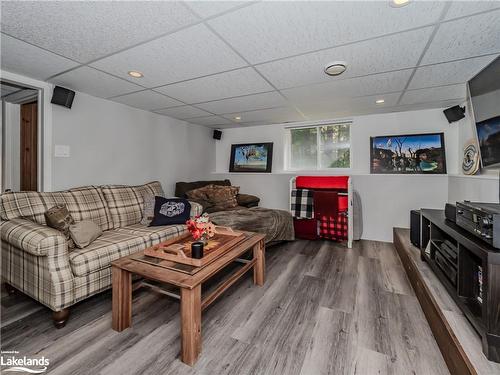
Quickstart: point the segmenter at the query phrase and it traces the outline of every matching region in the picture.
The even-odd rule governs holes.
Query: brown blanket
[[[277,241],[283,241],[294,240],[294,234],[293,219],[290,213],[287,211],[257,207],[230,211],[222,211],[209,214],[212,222],[217,225],[230,227],[234,229],[244,230],[266,234],[266,243]]]

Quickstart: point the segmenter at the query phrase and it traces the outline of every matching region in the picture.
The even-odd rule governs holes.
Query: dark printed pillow
[[[157,196],[155,198],[154,217],[149,226],[156,226],[180,224],[185,224],[190,217],[191,206],[188,200],[179,198],[165,198]]]
[[[69,229],[75,222],[72,216],[69,212],[65,204],[61,204],[53,207],[48,210],[44,213],[46,224],[50,227],[61,231],[66,238],[68,244],[68,248],[71,249],[75,248],[75,244],[70,235]]]

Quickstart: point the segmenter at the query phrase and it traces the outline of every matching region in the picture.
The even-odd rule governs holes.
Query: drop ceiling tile
[[[44,80],[55,74],[80,65],[73,61],[44,50],[9,36],[1,33],[1,68],[8,71],[41,80]]]
[[[301,109],[301,104],[313,102],[319,102],[327,100],[346,100],[353,97],[364,96],[402,91],[407,83],[413,69],[398,71],[342,80],[302,87],[283,90],[281,92]]]
[[[440,15],[444,5],[442,2],[413,2],[409,7],[393,8],[386,2],[332,2],[263,2],[237,10],[208,21],[224,38],[252,63],[258,63],[315,50],[335,46],[430,24],[436,21]]]
[[[429,87],[446,85],[465,82],[472,78],[477,73],[495,59],[495,56],[486,56],[452,62],[426,66],[417,68],[415,74],[408,88],[413,89]]]
[[[214,113],[219,114],[231,113],[243,111],[248,111],[267,108],[285,106],[289,103],[277,92],[269,92],[267,93],[255,94],[251,95],[227,99],[198,104],[196,106]]]
[[[253,68],[245,68],[178,83],[160,87],[154,90],[164,93],[169,96],[183,101],[190,104],[203,102],[268,91],[274,90]]]
[[[106,98],[135,91],[142,89],[142,87],[112,76],[89,67],[84,66],[58,76],[50,80],[50,82],[73,90],[82,92],[99,97]]]
[[[151,110],[170,107],[179,106],[184,104],[181,102],[150,90],[146,90],[117,97],[110,99],[133,107],[140,108],[146,110]]]
[[[241,123],[254,122],[264,122],[268,124],[277,123],[281,123],[293,121],[304,121],[304,119],[295,109],[291,108],[271,108],[273,109],[268,109],[245,112],[242,112],[224,115],[225,118],[230,119],[234,118],[235,115],[241,116]]]
[[[10,35],[81,62],[87,62],[138,43],[177,29],[197,21],[197,17],[179,2],[159,1],[56,1],[29,1],[25,2],[17,1],[8,1],[1,4],[2,11],[1,22],[2,31]]]
[[[211,114],[207,112],[192,106],[181,106],[177,107],[155,110],[154,112],[165,115],[184,120],[187,119],[211,115]]]
[[[131,81],[137,81],[126,73],[131,70],[137,70],[143,73],[144,77],[140,79],[140,84],[149,87],[153,87],[242,67],[247,65],[242,59],[208,29],[205,25],[199,24],[111,56],[98,61],[90,65]]]
[[[376,110],[396,105],[401,94],[401,92],[387,94],[368,96],[353,98],[348,98],[346,97],[338,99],[330,100],[325,99],[307,103],[299,104],[298,107],[309,119],[314,120],[325,118],[329,118],[329,114],[344,115],[350,115],[356,112],[372,110]],[[383,98],[385,102],[382,104],[376,104],[376,100]]]
[[[416,66],[432,31],[432,27],[412,31],[384,37],[373,40],[357,43],[284,59],[256,66],[257,69],[279,89],[324,82],[329,82],[333,80],[377,73]],[[337,78],[329,76],[324,73],[324,67],[333,61],[345,61],[347,65],[347,70]]]
[[[204,116],[206,117],[202,117],[192,118],[188,120],[191,123],[200,125],[209,126],[233,124],[233,122],[225,118],[218,116]]]
[[[195,13],[203,18],[210,17],[227,11],[233,8],[237,7],[246,3],[251,3],[248,1],[186,1],[186,3]]]
[[[448,22],[441,24],[433,40],[422,61],[422,64],[427,64],[436,63],[488,54],[500,53],[500,10]]]
[[[446,15],[445,20],[447,20],[455,18],[495,9],[500,8],[500,3],[497,1],[453,1]]]
[[[406,91],[403,96],[399,104],[404,105],[410,104],[429,103],[437,101],[451,100],[456,99],[461,99],[465,100],[466,96],[466,85],[463,83],[461,84],[429,88]]]

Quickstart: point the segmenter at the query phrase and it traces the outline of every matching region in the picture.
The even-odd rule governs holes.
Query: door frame
[[[37,115],[38,119],[38,173],[37,179],[38,191],[52,191],[52,174],[53,168],[52,147],[52,108],[50,103],[53,85],[48,83],[23,76],[2,70],[0,73],[0,78],[6,82],[19,85],[38,90],[37,102],[38,104],[38,111]]]

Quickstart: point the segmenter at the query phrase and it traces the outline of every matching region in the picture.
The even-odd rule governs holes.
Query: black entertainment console
[[[481,337],[484,355],[491,361],[500,362],[500,251],[449,220],[445,218],[444,210],[421,209],[421,259],[426,261],[443,284],[459,307]]]

